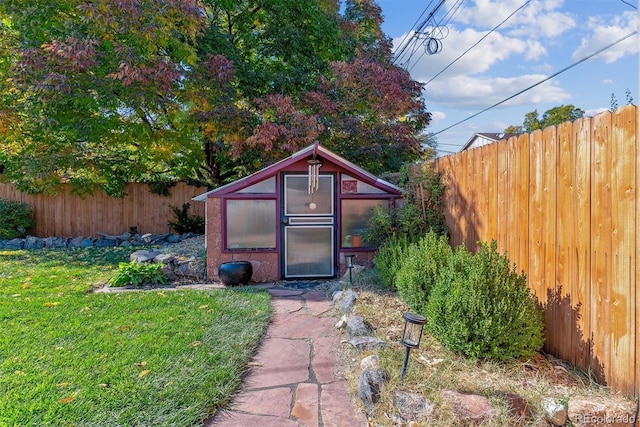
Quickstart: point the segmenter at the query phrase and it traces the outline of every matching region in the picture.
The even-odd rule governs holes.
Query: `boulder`
[[[142,250],[138,250],[130,254],[130,261],[134,261],[137,263],[142,263],[152,261],[156,257],[161,254],[159,251]]]
[[[635,401],[601,397],[580,397],[569,399],[567,414],[570,421],[575,427],[597,426],[616,427],[631,427],[635,425],[636,407]]]
[[[96,239],[95,244],[96,247],[116,247],[118,243],[118,241],[113,239],[99,238],[100,239]]]
[[[386,347],[386,342],[380,339],[374,337],[366,336],[358,336],[353,338],[348,342],[352,345],[359,351],[372,350]]]
[[[67,247],[68,241],[69,240],[63,237],[49,237],[44,239],[45,247],[46,248],[63,248]]]
[[[16,238],[15,238],[5,242],[4,248],[6,249],[13,250],[22,250],[24,247],[24,239]]]
[[[371,415],[374,411],[375,405],[380,399],[384,388],[384,384],[389,380],[390,376],[388,372],[383,368],[378,368],[374,369],[368,369],[363,371],[360,376],[358,384],[358,396],[362,402],[368,414]]]
[[[348,289],[344,291],[339,291],[335,293],[333,297],[333,301],[334,305],[340,309],[343,313],[348,314],[352,312],[354,306],[357,299],[357,295],[352,289]]]
[[[31,250],[36,249],[40,249],[44,248],[45,244],[44,240],[37,237],[32,236],[28,236],[25,238],[24,245],[24,249]]]
[[[79,236],[81,237],[77,237],[70,240],[68,246],[71,247],[76,248],[93,247],[94,243],[93,239],[85,237]]]
[[[566,407],[561,403],[552,398],[544,398],[541,402],[542,410],[543,410],[545,419],[551,424],[557,426],[564,426],[568,419],[568,415]]]
[[[433,414],[435,411],[435,403],[425,398],[420,394],[403,391],[396,391],[393,395],[393,399],[394,407],[397,411],[397,417],[396,424],[401,425],[410,422],[421,421]]]
[[[479,424],[488,421],[495,416],[496,412],[487,398],[483,396],[471,394],[465,394],[450,390],[444,390],[441,394],[443,398],[450,406],[454,412],[464,423],[464,425],[475,424]]]
[[[362,316],[352,316],[347,322],[346,328],[346,332],[349,337],[362,336],[366,336],[371,335],[372,332]]]

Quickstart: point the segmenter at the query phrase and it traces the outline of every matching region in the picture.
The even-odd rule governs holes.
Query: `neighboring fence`
[[[191,203],[189,213],[204,216],[204,203],[191,201],[192,197],[206,192],[206,188],[190,186],[180,182],[169,189],[171,195],[165,196],[150,193],[147,184],[128,184],[125,190],[127,195],[123,198],[112,198],[101,192],[84,198],[71,194],[68,188],[53,196],[38,194],[29,194],[18,192],[13,185],[0,183],[0,198],[25,202],[33,208],[35,213],[35,227],[29,234],[39,237],[58,236],[63,237],[75,237],[79,236],[96,237],[98,232],[118,235],[128,231],[130,226],[137,226],[140,234],[150,233],[157,234],[169,232],[168,221],[174,221],[175,217],[169,207],[170,204],[181,208],[184,203]]]
[[[500,252],[507,252],[511,261],[527,274],[529,285],[544,307],[547,327],[546,351],[593,371],[599,381],[625,393],[640,394],[640,263],[638,257],[640,249],[638,184],[640,180],[640,146],[637,135],[640,117],[636,106],[628,105],[612,113],[604,112],[592,118],[585,118],[475,149],[437,159],[436,166],[447,185],[445,207],[452,245],[464,243],[473,250],[477,241],[497,241]]]

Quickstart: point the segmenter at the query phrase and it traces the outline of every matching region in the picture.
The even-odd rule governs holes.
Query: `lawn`
[[[250,357],[265,329],[270,315],[270,298],[267,292],[252,290],[173,291],[167,290],[103,294],[91,293],[92,287],[112,276],[119,262],[127,260],[130,250],[89,248],[73,250],[25,251],[0,251],[0,409],[0,426],[184,426],[201,425],[204,419],[227,401],[240,382]]]

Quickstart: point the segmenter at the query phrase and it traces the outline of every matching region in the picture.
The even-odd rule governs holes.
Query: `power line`
[[[621,2],[628,5],[633,8],[637,10],[637,7],[634,5],[624,0],[621,0]]]
[[[439,0],[439,2],[433,10],[429,14],[426,19],[422,21],[416,29],[411,37],[407,43],[401,48],[399,53],[394,56],[394,62],[400,61],[399,60],[411,43],[412,43],[417,39],[419,34],[442,6],[446,0]],[[415,49],[411,55],[411,56],[415,53]]]
[[[481,38],[474,44],[466,50],[454,60],[443,69],[435,75],[428,81],[423,85],[425,86],[427,85],[444,72],[475,47],[498,28],[502,25],[516,13],[529,4],[531,0],[527,0],[527,1],[514,11],[501,22],[490,30],[490,31]]]
[[[568,66],[542,80],[526,88],[507,98],[484,109],[437,132],[432,133],[433,137],[446,131],[479,115],[506,102],[539,85],[574,67],[608,49],[637,34],[637,31],[633,31],[612,43],[575,62]]]

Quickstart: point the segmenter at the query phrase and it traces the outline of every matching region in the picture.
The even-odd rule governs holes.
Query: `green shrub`
[[[191,215],[187,212],[190,208],[190,203],[184,203],[181,209],[172,205],[168,205],[172,211],[176,221],[169,221],[168,224],[176,233],[181,234],[189,232],[200,234],[205,233],[205,220],[202,216],[196,215]]]
[[[448,267],[451,260],[452,250],[445,236],[438,236],[435,232],[431,231],[418,241],[408,246],[394,280],[399,297],[417,313],[424,314],[429,296],[436,283],[440,271]]]
[[[497,252],[497,245],[495,241],[490,245],[482,244],[477,254],[472,256],[464,248],[455,250],[448,267],[442,270],[426,306],[427,328],[430,334],[448,349],[475,358],[504,360],[534,355],[544,344],[544,321],[541,308],[527,286],[525,275],[516,273],[515,265],[511,267],[507,257]]]
[[[376,254],[374,259],[376,268],[384,285],[387,287],[395,289],[395,278],[407,251],[409,245],[409,241],[406,235],[402,234],[394,234],[383,242]]]
[[[119,263],[119,267],[117,272],[109,281],[110,285],[117,287],[131,285],[138,287],[147,284],[167,284],[167,278],[166,273],[162,270],[163,265],[159,263],[139,263],[134,260],[128,263]]]
[[[28,230],[34,226],[34,220],[33,211],[29,205],[23,202],[0,199],[0,239],[9,239],[25,237]]]

